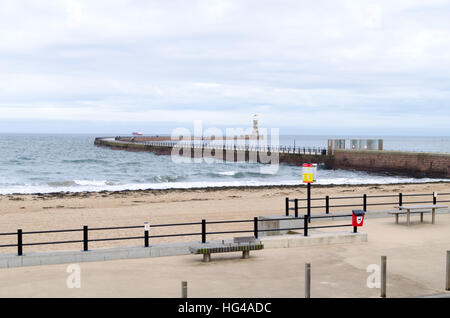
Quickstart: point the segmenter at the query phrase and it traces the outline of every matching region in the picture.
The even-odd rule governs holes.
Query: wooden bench
[[[410,211],[411,214],[416,214],[420,213],[420,222],[424,223],[423,222],[423,214],[426,213],[432,213],[432,210],[430,209],[426,209],[422,210],[418,210]],[[398,210],[396,211],[389,212],[389,214],[395,215],[395,220],[397,225],[399,222],[399,215],[403,214],[407,216],[408,212],[403,210]]]
[[[236,237],[232,240],[223,240],[222,242],[218,242],[198,243],[189,247],[190,252],[194,254],[203,254],[203,262],[211,262],[211,253],[242,252],[242,258],[244,259],[249,258],[250,250],[260,250],[264,248],[263,244],[260,240],[253,237]]]
[[[432,224],[435,224],[435,215],[436,209],[447,208],[448,208],[448,206],[437,204],[428,204],[423,205],[408,205],[398,206],[394,207],[399,209],[398,210],[390,213],[396,215],[396,222],[398,225],[398,215],[401,214],[406,214],[407,216],[407,224],[409,227],[410,223],[410,215],[413,214],[420,213],[421,215],[421,222],[423,222],[423,214],[431,212],[432,216]]]

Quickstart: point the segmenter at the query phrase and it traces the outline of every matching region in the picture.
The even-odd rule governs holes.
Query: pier
[[[223,152],[219,157],[227,161],[237,162],[241,161],[250,162],[268,163],[267,156],[278,155],[279,163],[291,164],[299,166],[304,162],[321,164],[328,169],[340,169],[384,173],[388,175],[400,175],[421,178],[425,177],[434,178],[450,178],[450,153],[424,153],[418,152],[396,151],[357,149],[345,149],[316,147],[282,146],[273,147],[269,146],[262,147],[252,145],[223,143],[219,146],[204,139],[194,138],[190,141],[181,143],[164,136],[149,136],[145,137],[99,137],[95,139],[94,145],[120,150],[152,152],[159,155],[167,155],[178,154],[182,156],[193,158],[204,157],[217,157],[218,152]],[[377,146],[381,144],[383,143],[378,141]]]
[[[206,157],[220,157],[227,161],[238,162],[248,162],[269,163],[266,158],[276,154],[280,163],[294,164],[299,166],[304,162],[323,164],[328,168],[332,168],[332,156],[330,156],[327,149],[323,147],[267,146],[245,145],[224,143],[219,145],[212,143],[205,142],[205,139],[201,140],[192,138],[192,141],[186,142],[173,141],[168,137],[163,137],[155,136],[153,137],[102,137],[96,138],[94,144],[100,146],[121,150],[136,151],[143,151],[152,152],[159,155],[171,155],[174,153],[187,157],[193,158]]]

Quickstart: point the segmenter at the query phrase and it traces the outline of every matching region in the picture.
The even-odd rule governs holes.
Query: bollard
[[[181,298],[188,298],[187,281],[182,281],[181,288]]]
[[[447,251],[446,268],[446,290],[449,291],[450,291],[450,251]]]
[[[311,264],[309,263],[305,263],[305,298],[310,298],[311,278]]]
[[[379,295],[383,298],[386,298],[386,260],[386,256],[381,256],[381,295]]]

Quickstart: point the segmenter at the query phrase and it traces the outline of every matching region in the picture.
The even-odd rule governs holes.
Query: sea
[[[0,134],[0,194],[25,194],[62,192],[109,191],[152,189],[251,186],[284,185],[294,185],[301,184],[301,167],[281,164],[275,173],[264,171],[261,164],[253,163],[215,161],[211,162],[188,162],[180,163],[169,156],[161,156],[146,152],[129,152],[93,146],[96,135],[86,134]],[[337,185],[366,184],[414,183],[440,181],[450,181],[446,179],[417,178],[353,171],[329,170],[319,167],[317,179],[317,184],[333,184]],[[432,137],[407,137],[383,136],[385,150],[393,150],[450,153],[450,136]],[[281,135],[279,145],[302,147],[321,147],[326,148],[328,139],[378,138],[369,136],[319,136]]]

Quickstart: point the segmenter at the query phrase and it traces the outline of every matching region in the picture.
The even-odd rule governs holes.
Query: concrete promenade
[[[81,262],[88,262],[103,261],[123,259],[130,259],[171,256],[180,255],[191,255],[189,247],[200,243],[190,242],[180,242],[178,243],[172,243],[151,245],[147,248],[142,246],[130,247],[100,248],[87,251],[67,251],[37,252],[25,253],[22,257],[15,254],[0,254],[0,268],[7,268],[29,266],[35,266]],[[266,248],[287,248],[303,246],[366,242],[367,240],[367,234],[363,233],[353,233],[350,231],[332,232],[312,231],[306,238],[302,234],[292,235],[264,237],[261,240]],[[221,242],[219,241],[211,241],[208,243]]]
[[[368,242],[329,245],[266,249],[251,253],[250,259],[240,259],[240,253],[220,254],[213,256],[211,263],[201,263],[201,256],[195,255],[80,263],[81,288],[67,288],[66,281],[69,276],[66,264],[0,269],[0,297],[179,297],[181,292],[181,281],[188,281],[189,297],[304,297],[304,263],[309,262],[312,268],[312,297],[379,297],[380,289],[367,287],[367,279],[372,273],[366,271],[371,264],[380,264],[381,255],[387,256],[387,297],[415,297],[429,295],[444,294],[445,274],[445,258],[446,250],[450,249],[450,214],[439,214],[435,226],[427,221],[421,225],[416,218],[411,227],[401,224],[395,224],[393,217],[385,218],[374,218],[367,222],[363,230],[370,237]]]

